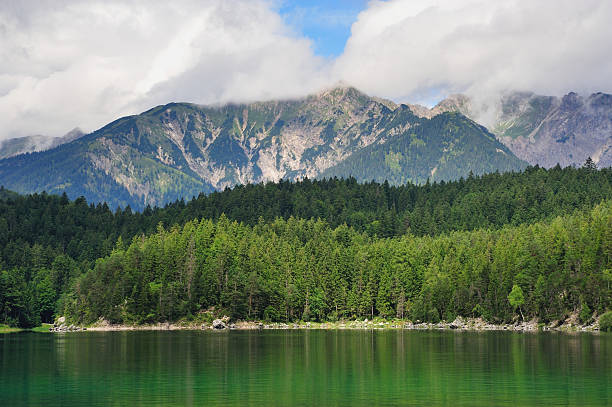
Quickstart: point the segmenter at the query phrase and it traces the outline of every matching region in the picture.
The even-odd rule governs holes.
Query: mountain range
[[[450,180],[497,171],[520,170],[530,163],[544,166],[582,164],[589,155],[601,166],[609,166],[611,158],[611,95],[599,94],[584,98],[572,93],[560,99],[516,92],[502,97],[495,109],[496,115],[490,131],[479,123],[481,117],[474,101],[465,95],[452,95],[431,109],[418,105],[400,104],[367,95],[349,86],[338,86],[301,99],[215,106],[175,103],[159,106],[138,115],[123,117],[89,134],[67,139],[54,148],[17,155],[0,160],[0,184],[19,193],[46,191],[52,193],[66,192],[72,198],[83,196],[89,201],[142,209],[148,205],[159,206],[171,201],[242,184],[288,179],[354,176],[359,181],[388,181],[392,184]]]

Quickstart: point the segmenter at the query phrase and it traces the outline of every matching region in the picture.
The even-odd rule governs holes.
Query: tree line
[[[133,238],[155,234],[160,225],[166,231],[196,219],[208,219],[215,222],[223,217],[252,228],[282,220],[321,220],[331,229],[346,228],[366,239],[376,240],[393,237],[435,237],[457,231],[484,229],[494,230],[546,220],[578,210],[586,210],[612,196],[612,169],[597,170],[589,166],[584,168],[551,168],[530,167],[521,173],[490,174],[446,183],[394,186],[372,182],[361,184],[352,179],[305,180],[298,182],[283,181],[241,186],[194,198],[186,203],[181,200],[161,208],[147,208],[141,212],[134,212],[129,207],[112,210],[105,204],[88,204],[83,197],[72,201],[65,195],[34,194],[22,196],[0,188],[0,323],[23,326],[32,326],[64,312],[67,297],[80,277],[95,267],[96,259],[109,257],[119,241],[131,243]]]

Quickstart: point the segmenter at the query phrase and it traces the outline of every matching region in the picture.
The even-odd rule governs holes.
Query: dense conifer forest
[[[538,317],[548,322],[586,307],[591,311],[584,319],[590,319],[592,311],[603,312],[612,305],[610,260],[612,256],[612,204],[607,202],[592,209],[530,225],[444,234],[436,237],[371,238],[344,225],[333,229],[324,221],[289,219],[249,226],[221,217],[218,221],[198,220],[167,230],[162,228],[149,238],[137,238],[129,245],[118,245],[111,255],[98,261],[93,269],[78,278],[66,301],[66,313],[75,320],[90,323],[102,317],[113,323],[136,324],[191,318],[201,311],[214,307],[236,319],[263,319],[275,321],[332,320],[375,316],[408,318],[438,322],[441,318],[451,322],[456,316],[479,316],[498,322],[511,320],[515,311],[508,297],[514,286],[524,295],[517,302],[526,318]]]
[[[433,321],[461,316],[480,316],[493,321],[507,321],[522,313],[525,318],[557,319],[577,310],[586,318],[611,308],[612,169],[530,167],[519,173],[492,174],[445,183],[393,186],[373,182],[360,184],[353,179],[306,180],[242,186],[136,213],[129,208],[111,210],[106,204],[92,205],[83,200],[45,194],[21,196],[6,190],[0,190],[0,323],[27,327],[50,321],[57,315],[67,315],[75,321],[90,323],[101,317],[113,322],[142,323],[194,318],[203,311],[214,308],[237,319],[298,320],[331,320],[345,318],[381,316]],[[515,286],[524,294],[520,311],[507,298]]]

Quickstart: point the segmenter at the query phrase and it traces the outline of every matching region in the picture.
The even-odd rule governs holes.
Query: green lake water
[[[51,406],[142,405],[300,406],[305,405],[360,406],[601,406],[612,405],[612,335],[543,333],[406,331],[401,330],[363,331],[266,330],[221,332],[199,331],[94,332],[47,334],[26,332],[0,335],[0,406],[38,405]]]

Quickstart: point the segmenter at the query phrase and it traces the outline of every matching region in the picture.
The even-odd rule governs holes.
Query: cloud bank
[[[612,91],[612,24],[612,2],[605,0],[507,0],[503,1],[477,0],[396,0],[387,2],[373,1],[354,24],[344,54],[335,62],[335,72],[349,82],[361,85],[364,90],[396,99],[403,100],[422,96],[460,92],[475,94],[496,93],[507,90],[530,90],[538,93],[556,95],[568,92]]]
[[[152,106],[173,101],[186,101],[198,103],[218,103],[236,100],[266,99],[302,95],[321,87],[328,81],[320,76],[322,60],[313,54],[309,40],[294,33],[267,2],[256,0],[159,1],[143,0],[130,1],[102,0],[67,1],[26,1],[19,3],[3,2],[0,6],[0,138],[35,134],[60,135],[76,126],[91,131],[121,115],[137,113]]]
[[[372,94],[400,101],[432,102],[451,93],[464,92],[473,95],[495,95],[507,90],[531,90],[540,94],[560,95],[572,90],[584,93],[596,91],[612,92],[612,2],[605,0],[509,0],[502,2],[486,0],[395,0],[370,2],[351,27],[351,35],[342,54],[334,60],[317,57],[312,42],[294,30],[278,13],[278,1],[269,0],[101,1],[29,1],[0,3],[0,138],[39,134],[59,136],[77,125],[89,132],[122,115],[133,114],[172,100],[207,104],[301,96],[341,80]]]

